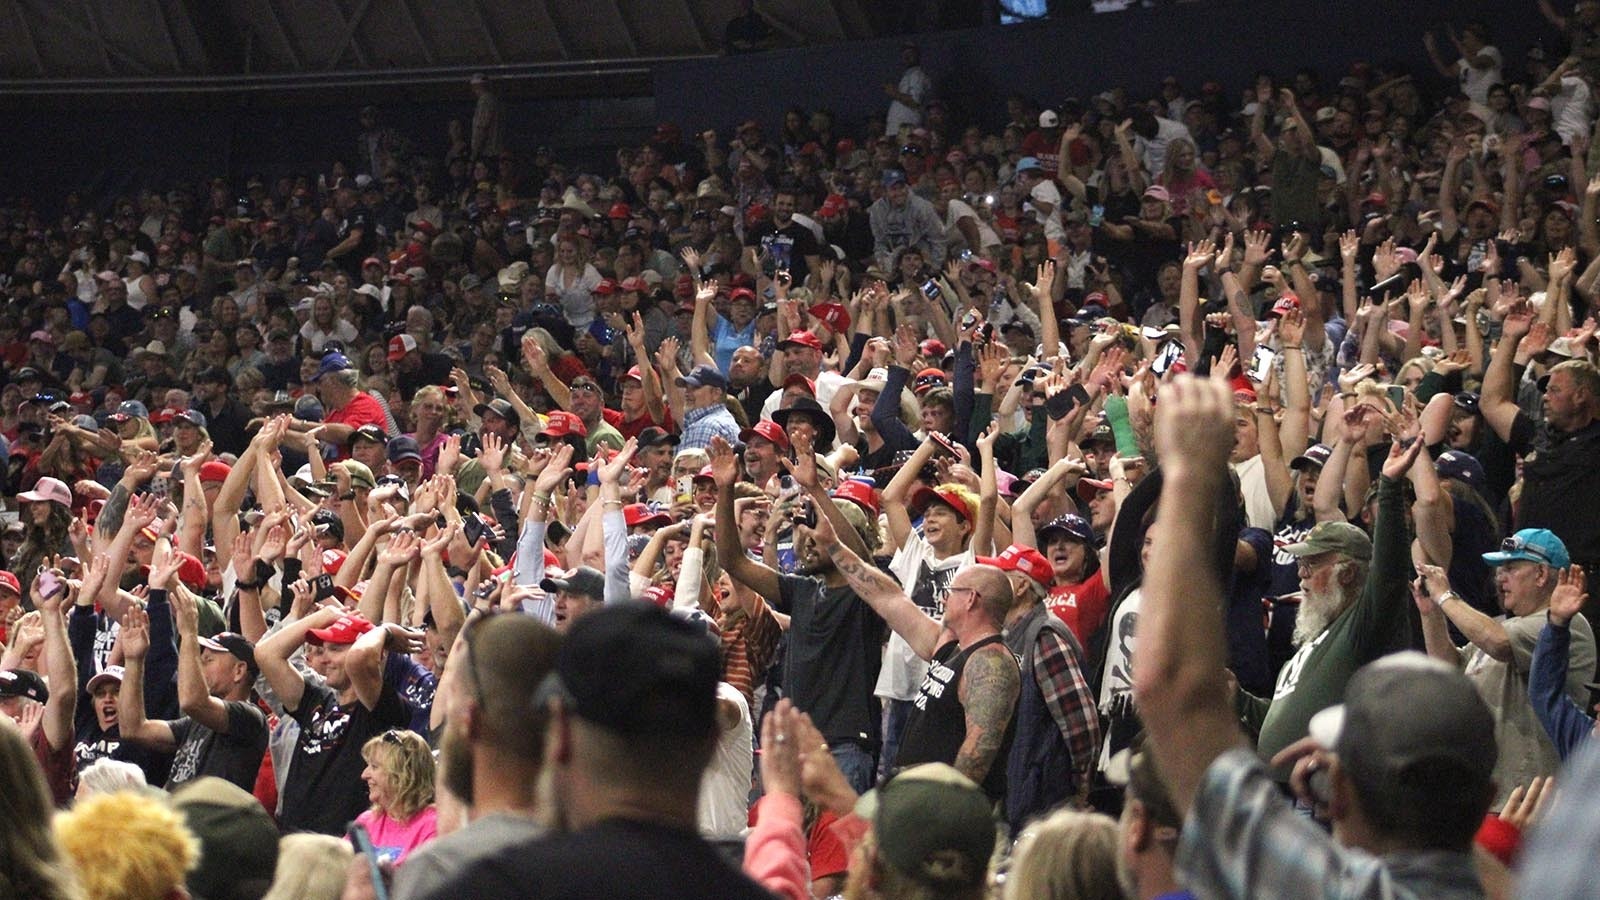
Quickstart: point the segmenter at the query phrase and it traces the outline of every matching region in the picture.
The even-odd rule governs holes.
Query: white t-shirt
[[[975,254],[990,246],[1000,245],[1002,241],[995,230],[983,220],[971,206],[962,201],[952,199],[948,205],[945,217],[946,236],[948,241],[950,253],[958,253],[961,248],[969,249]],[[966,238],[958,224],[962,219],[971,217],[979,232],[981,247],[967,247]]]
[[[1043,225],[1046,239],[1056,241],[1064,241],[1066,236],[1060,217],[1062,197],[1052,180],[1042,179],[1030,191],[1030,199],[1036,203],[1044,203],[1051,204],[1052,208],[1048,216],[1035,206],[1034,217]]]
[[[1564,144],[1570,144],[1576,135],[1588,135],[1593,119],[1593,97],[1591,89],[1583,78],[1575,75],[1561,77],[1559,92],[1551,99],[1554,128]]]
[[[1109,716],[1114,702],[1121,697],[1131,695],[1133,688],[1132,680],[1138,612],[1142,597],[1141,589],[1136,588],[1127,595],[1116,609],[1111,622],[1098,702],[1102,715]],[[1110,761],[1110,735],[1108,731],[1103,740],[1100,752],[1099,766],[1103,771]]]
[[[748,824],[747,813],[753,757],[753,723],[748,704],[739,690],[725,681],[718,684],[717,700],[735,703],[740,711],[740,723],[719,735],[716,749],[701,781],[697,810],[697,826],[703,836],[714,839],[736,838],[743,834]]]
[[[941,620],[950,583],[959,567],[974,562],[975,557],[970,548],[952,556],[941,559],[937,557],[933,548],[921,535],[913,533],[891,559],[889,568],[913,602],[937,620]],[[917,655],[905,640],[897,634],[891,634],[885,647],[883,663],[874,693],[881,698],[909,701],[915,699],[927,672],[928,663]]]
[[[1160,176],[1164,170],[1166,151],[1171,141],[1178,138],[1193,139],[1187,127],[1178,121],[1158,116],[1155,119],[1158,127],[1157,133],[1153,138],[1147,139],[1136,136],[1135,148],[1146,168],[1147,175],[1152,179]]]
[[[931,80],[920,66],[912,66],[903,73],[898,82],[897,89],[900,93],[912,97],[918,104],[917,109],[909,106],[896,99],[892,101],[886,116],[885,133],[893,141],[901,140],[897,132],[902,124],[914,128],[922,124],[922,115],[921,106],[926,102],[932,86]]]
[[[1250,527],[1260,528],[1270,532],[1274,530],[1277,518],[1267,487],[1261,455],[1257,455],[1233,467],[1240,480],[1241,490],[1245,503],[1247,522]]]
[[[1486,55],[1493,58],[1493,64],[1487,68],[1474,68],[1465,57],[1456,61],[1459,86],[1470,102],[1476,106],[1486,107],[1489,88],[1502,82],[1502,56],[1499,50],[1492,46],[1486,46],[1479,51],[1480,56]]]

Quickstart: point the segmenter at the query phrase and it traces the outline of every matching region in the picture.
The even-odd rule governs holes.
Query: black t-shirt
[[[337,262],[341,269],[354,278],[359,280],[363,260],[371,254],[377,243],[376,224],[370,210],[362,205],[356,205],[349,209],[337,228],[337,244],[349,238],[354,231],[359,230],[361,235],[356,246],[338,257]]]
[[[568,834],[552,836],[518,846],[491,859],[475,862],[424,896],[424,900],[482,900],[552,898],[567,900],[673,900],[677,898],[716,898],[720,900],[771,900],[772,896],[733,866],[712,846],[694,832],[651,823],[611,820]]]
[[[803,284],[808,273],[806,257],[819,255],[820,249],[814,233],[810,229],[791,220],[789,225],[780,229],[770,220],[760,224],[747,235],[747,245],[759,247],[766,250],[776,259],[781,251],[773,252],[773,244],[787,245],[789,249],[789,268],[795,285]]]
[[[316,216],[298,228],[294,244],[293,255],[299,258],[299,270],[305,272],[320,267],[324,261],[327,251],[339,242],[339,236],[334,226],[320,216]],[[361,256],[355,261],[359,264]]]
[[[186,716],[168,723],[178,747],[167,786],[170,791],[203,776],[220,777],[247,791],[253,790],[268,740],[268,729],[266,715],[254,703],[225,700],[229,722],[228,734],[220,734]]]
[[[305,694],[291,715],[301,728],[287,777],[281,791],[282,807],[280,827],[283,832],[311,831],[335,835],[343,834],[348,823],[369,807],[367,787],[359,775],[365,766],[361,751],[367,741],[392,728],[405,728],[411,716],[392,681],[386,676],[377,704],[371,711],[358,701],[340,705],[336,692],[305,677]]]
[[[1516,417],[1509,444],[1519,454],[1533,450],[1538,454],[1524,465],[1524,486],[1519,503],[1517,524],[1519,528],[1548,528],[1564,541],[1574,562],[1587,567],[1600,562],[1600,517],[1594,516],[1593,499],[1600,496],[1600,419],[1574,432],[1558,432],[1547,424],[1520,413]]]
[[[880,712],[874,691],[882,661],[882,645],[887,633],[884,620],[847,586],[829,589],[818,578],[782,574],[779,595],[772,608],[791,616],[785,665],[784,693],[799,709],[808,713],[827,740],[853,740],[874,748],[880,742]]]

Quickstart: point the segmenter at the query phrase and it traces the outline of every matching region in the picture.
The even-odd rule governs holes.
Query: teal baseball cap
[[[1565,543],[1549,529],[1529,528],[1519,531],[1503,540],[1499,551],[1482,554],[1483,560],[1491,566],[1497,566],[1516,561],[1529,561],[1548,565],[1557,569],[1564,569],[1570,566],[1571,559]]]

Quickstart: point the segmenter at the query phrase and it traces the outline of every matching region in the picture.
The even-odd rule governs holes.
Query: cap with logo
[[[870,791],[858,801],[854,813],[870,823],[880,855],[899,872],[918,883],[964,881],[974,886],[983,884],[996,841],[996,831],[989,801],[983,790],[951,766],[943,763],[926,763],[904,769],[879,788]]]
[[[1054,567],[1037,549],[1013,543],[995,557],[980,556],[975,559],[979,563],[994,566],[1008,572],[1015,572],[1025,575],[1047,590],[1054,581]]]
[[[540,583],[541,589],[551,594],[560,591],[587,597],[603,603],[605,590],[605,577],[599,570],[586,566],[578,566],[564,575],[544,578]]]
[[[1324,521],[1316,524],[1302,541],[1283,545],[1280,549],[1294,557],[1301,558],[1333,552],[1358,560],[1369,560],[1372,555],[1372,543],[1370,537],[1358,527],[1347,522]]]
[[[373,623],[360,614],[346,614],[338,617],[333,623],[323,628],[313,628],[308,631],[308,639],[314,643],[342,645],[354,643],[360,636],[373,629]]]
[[[1482,554],[1483,561],[1497,567],[1511,562],[1526,561],[1540,563],[1558,569],[1564,569],[1572,564],[1568,549],[1562,539],[1549,530],[1541,528],[1525,528],[1504,539],[1499,551]]]

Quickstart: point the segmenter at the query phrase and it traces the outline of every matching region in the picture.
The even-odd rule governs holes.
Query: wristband
[[[588,470],[587,475],[587,485],[596,487],[600,485],[599,471],[598,467],[593,467]]]
[[[1279,348],[1283,351],[1296,350],[1303,350],[1303,346],[1299,344],[1284,344]]]

